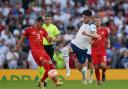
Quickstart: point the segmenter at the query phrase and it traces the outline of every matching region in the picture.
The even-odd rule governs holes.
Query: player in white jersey
[[[66,69],[66,75],[67,77],[70,76],[70,72],[69,61],[69,54],[71,53],[75,53],[77,57],[79,64],[78,68],[79,70],[82,74],[84,80],[85,78],[85,73],[83,73],[84,72],[82,71],[87,69],[84,67],[83,69],[83,65],[84,66],[87,66],[87,62],[86,60],[88,57],[87,52],[90,52],[91,54],[91,37],[83,34],[86,33],[87,33],[91,35],[92,37],[96,38],[100,37],[96,34],[96,26],[93,24],[90,25],[89,23],[91,19],[92,13],[90,10],[84,10],[82,14],[83,19],[83,23],[79,30],[78,29],[78,34],[77,32],[76,37],[72,40],[70,44],[66,46],[62,49],[62,53],[64,58]]]

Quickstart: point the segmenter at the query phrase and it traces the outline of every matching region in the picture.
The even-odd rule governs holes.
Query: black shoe
[[[106,81],[106,77],[105,74],[102,74],[102,80],[103,82]]]
[[[47,84],[45,80],[44,83],[44,87],[47,87]]]

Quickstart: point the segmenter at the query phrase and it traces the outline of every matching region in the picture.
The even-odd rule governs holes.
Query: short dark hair
[[[83,14],[81,15],[92,16],[92,11],[90,10],[85,10],[81,13]]]
[[[37,17],[36,21],[39,22],[43,22],[43,18],[41,17]]]
[[[45,18],[50,17],[52,17],[52,15],[48,14],[47,15],[46,13]]]

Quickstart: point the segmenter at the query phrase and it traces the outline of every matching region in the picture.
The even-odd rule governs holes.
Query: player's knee
[[[46,62],[48,61],[44,60],[42,62],[43,67],[45,63],[46,64],[48,63]]]
[[[104,68],[106,68],[106,63],[101,63],[101,67]]]
[[[91,63],[89,63],[89,68],[92,69],[94,68],[94,65]]]

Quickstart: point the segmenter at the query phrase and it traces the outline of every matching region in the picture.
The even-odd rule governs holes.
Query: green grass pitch
[[[96,86],[96,82],[95,81],[91,84],[85,85],[81,83],[83,82],[76,80],[72,80],[68,81],[70,80],[66,80],[65,79],[64,84],[63,86],[55,87],[53,83],[50,81],[48,81],[48,86],[44,89],[128,89],[128,80],[110,80],[103,83],[102,86]],[[38,81],[0,81],[0,89],[39,89],[41,88],[37,87]]]

